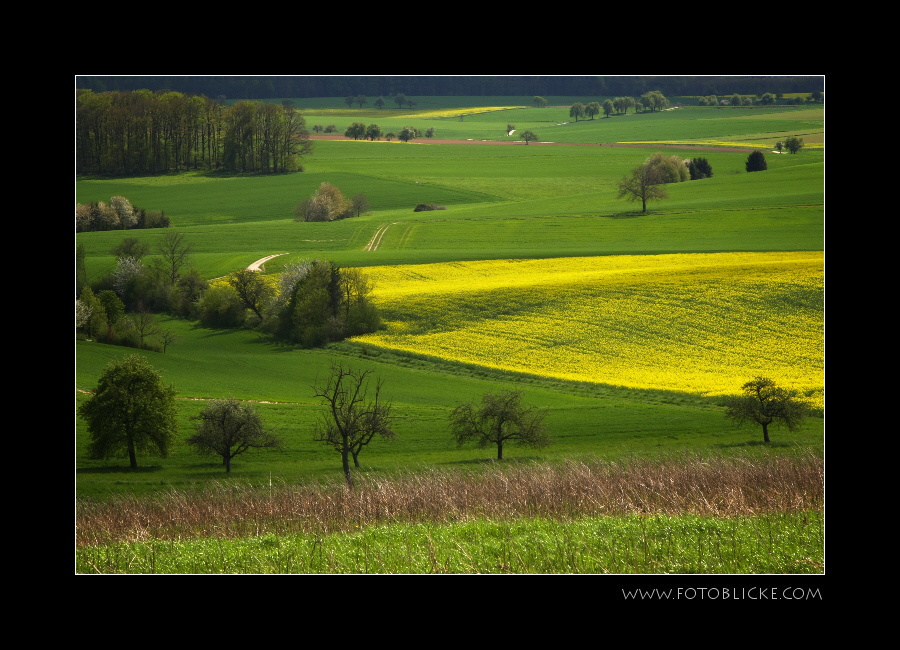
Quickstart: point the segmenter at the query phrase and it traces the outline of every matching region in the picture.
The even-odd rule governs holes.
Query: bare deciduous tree
[[[391,413],[392,403],[381,400],[382,380],[377,380],[373,399],[368,399],[370,370],[361,371],[332,364],[330,376],[323,385],[314,386],[315,396],[323,399],[328,409],[314,428],[314,440],[325,443],[341,453],[344,476],[351,489],[353,485],[349,459],[352,454],[355,467],[359,468],[358,456],[363,447],[369,444],[377,435],[385,439],[394,439],[396,434],[391,427],[393,417]]]
[[[186,242],[186,234],[170,231],[165,234],[158,245],[158,253],[162,256],[161,264],[162,268],[166,275],[170,280],[171,285],[174,286],[179,276],[179,271],[186,263],[193,248],[192,244]]]

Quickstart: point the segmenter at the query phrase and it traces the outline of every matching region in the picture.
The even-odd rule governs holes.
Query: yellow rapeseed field
[[[367,268],[367,272],[375,284],[375,298],[386,320],[387,330],[354,339],[382,347],[555,378],[645,388],[677,390],[709,395],[734,394],[750,378],[763,374],[808,396],[815,405],[822,406],[824,379],[824,252],[792,253],[728,253],[485,261]]]

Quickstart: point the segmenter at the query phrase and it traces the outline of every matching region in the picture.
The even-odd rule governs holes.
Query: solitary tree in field
[[[252,405],[242,404],[232,397],[222,400],[210,400],[204,410],[193,419],[197,420],[196,433],[188,439],[188,443],[200,454],[221,456],[227,473],[230,473],[232,459],[237,456],[251,449],[282,449],[282,444],[276,435],[266,431],[261,419]]]
[[[540,448],[550,444],[550,438],[543,424],[546,412],[535,407],[523,405],[521,401],[521,391],[502,391],[497,394],[489,393],[483,396],[480,406],[470,403],[457,406],[450,415],[451,431],[459,446],[473,440],[480,449],[496,443],[498,460],[502,460],[503,444],[508,441],[517,441],[523,445]]]
[[[543,97],[539,96],[535,96],[533,99],[533,104],[535,107],[542,108],[548,106],[548,100]]]
[[[141,355],[129,355],[120,360],[112,360],[101,374],[95,393],[78,408],[78,413],[87,423],[91,440],[87,451],[91,459],[105,459],[128,456],[131,469],[137,469],[137,452],[154,454],[166,458],[178,431],[174,386],[165,386],[158,372]]]
[[[527,146],[531,141],[537,141],[538,138],[535,133],[530,130],[527,130],[519,134],[519,138],[525,141]]]
[[[773,424],[783,424],[792,432],[799,430],[806,413],[806,405],[793,393],[777,386],[775,380],[760,376],[744,384],[741,389],[743,394],[729,399],[726,406],[726,415],[738,425],[742,425],[747,422],[752,422],[762,426],[765,443],[769,443],[768,425]]]
[[[323,399],[327,409],[315,426],[313,438],[330,446],[341,454],[344,474],[348,486],[354,487],[349,461],[351,455],[355,466],[359,468],[358,456],[363,447],[369,444],[377,435],[384,439],[394,439],[396,435],[392,428],[391,402],[381,399],[382,380],[377,381],[372,400],[368,396],[370,370],[361,371],[332,364],[330,376],[325,382],[313,387],[315,396]]]
[[[597,102],[590,102],[585,108],[585,113],[593,120],[595,115],[599,114],[601,111],[601,105]]]
[[[622,178],[619,183],[617,198],[624,198],[630,202],[641,199],[643,213],[647,213],[647,202],[651,200],[669,198],[664,186],[667,180],[660,168],[646,162],[630,171],[630,175]]]
[[[350,209],[357,217],[368,211],[370,207],[366,194],[362,193],[357,193],[350,198]]]
[[[745,165],[746,172],[754,172],[767,170],[767,165],[763,152],[756,150],[749,155]]]

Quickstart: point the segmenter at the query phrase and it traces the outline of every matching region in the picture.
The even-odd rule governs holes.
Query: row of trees
[[[602,111],[607,118],[613,113],[622,114],[627,114],[628,109],[631,108],[638,112],[645,110],[652,112],[665,109],[670,103],[660,91],[651,91],[642,95],[639,100],[629,96],[616,97],[612,99],[606,99],[602,105],[598,102],[591,102],[586,105],[579,102],[574,103],[570,109],[569,117],[574,117],[576,121],[587,116],[592,119]]]
[[[411,109],[418,104],[418,101],[401,93],[392,96],[392,101],[397,104],[397,108],[401,110],[404,105]],[[349,95],[344,98],[344,102],[352,109],[353,104],[357,104],[360,109],[369,102],[367,96],[363,94],[355,95]],[[373,103],[378,109],[382,109],[386,102],[383,96],[379,96]]]
[[[290,172],[302,169],[300,159],[312,150],[304,118],[288,102],[284,105],[241,101],[228,108],[218,99],[176,92],[143,90],[97,93],[85,90],[78,92],[76,100],[76,171],[87,174],[138,175],[175,172],[197,169],[268,173]]]
[[[76,232],[138,229],[153,228],[164,228],[169,227],[170,221],[163,211],[148,211],[131,204],[129,200],[122,196],[112,196],[109,203],[99,202],[93,202],[86,204],[76,204],[75,215]]]
[[[111,361],[101,375],[93,395],[78,408],[78,414],[86,421],[90,440],[88,451],[89,458],[99,460],[127,456],[132,469],[137,469],[137,452],[166,457],[177,441],[178,428],[174,386],[165,384],[160,375],[141,355],[128,355],[124,359]],[[353,487],[350,458],[358,469],[360,452],[376,438],[393,441],[396,437],[392,402],[382,396],[383,381],[378,378],[372,391],[370,370],[360,370],[333,363],[329,377],[311,388],[326,408],[313,426],[313,439],[335,449],[341,454],[343,472],[348,486]],[[543,422],[547,411],[523,405],[520,391],[503,391],[497,394],[486,394],[479,405],[468,403],[456,407],[449,416],[452,435],[459,446],[471,441],[481,448],[496,444],[501,461],[504,443],[515,441],[538,449],[551,443]],[[253,406],[230,398],[210,400],[195,420],[195,432],[186,441],[199,454],[221,456],[226,473],[230,473],[232,459],[252,449],[284,450],[284,443],[280,437],[267,429]]]
[[[724,106],[729,105],[733,107],[759,105],[766,106],[776,104],[778,100],[783,100],[783,93],[777,93],[765,92],[754,97],[736,93],[727,98],[719,99],[715,94],[706,96],[702,96],[698,98],[698,105],[703,106]],[[824,101],[824,94],[817,90],[806,97],[796,96],[788,99],[785,103],[790,104],[799,105]]]
[[[157,371],[140,355],[132,355],[113,361],[103,370],[94,394],[78,408],[78,413],[86,422],[91,440],[87,451],[93,460],[128,456],[131,468],[137,469],[137,451],[166,457],[176,442],[178,429],[174,386],[165,384]],[[371,392],[371,372],[333,364],[328,378],[312,387],[313,393],[325,406],[313,428],[313,438],[340,453],[343,473],[348,486],[354,486],[350,458],[358,469],[360,452],[375,439],[395,440],[393,404],[382,396],[383,382],[379,378]],[[521,390],[485,394],[479,404],[472,402],[458,405],[449,415],[450,432],[459,447],[472,441],[480,448],[496,445],[498,461],[503,459],[503,444],[513,442],[539,449],[552,443],[544,422],[548,410],[523,404]],[[195,419],[195,433],[186,440],[199,454],[220,456],[227,474],[231,471],[231,459],[252,449],[284,450],[283,440],[267,429],[252,405],[243,404],[232,398],[211,401]],[[770,442],[768,426],[782,424],[792,432],[799,430],[808,410],[795,392],[781,388],[773,379],[759,376],[741,386],[741,395],[726,399],[725,414],[736,424],[755,423],[762,427],[765,444]]]
[[[396,138],[405,142],[422,137],[423,133],[418,129],[413,127],[405,126],[398,132],[390,132],[384,133],[380,127],[376,124],[367,125],[361,122],[354,122],[345,130],[344,136],[355,140],[366,139],[373,141],[384,137],[388,142]],[[425,138],[433,138],[435,131],[434,127],[430,127],[424,133]],[[314,127],[317,132],[323,129],[319,124]],[[327,127],[324,132],[330,132]]]

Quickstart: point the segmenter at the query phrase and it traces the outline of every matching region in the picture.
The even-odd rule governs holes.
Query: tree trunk
[[[502,449],[503,445],[502,441],[498,441],[498,460],[502,460]]]
[[[351,489],[354,487],[349,462],[349,451],[345,446],[342,452],[342,463],[346,481],[348,485]]]
[[[764,423],[762,424],[764,436],[764,442],[766,443],[770,443],[770,439],[768,433],[767,425],[768,424]]]
[[[352,454],[354,462],[354,464],[356,468],[360,468],[360,465],[358,459],[358,455],[359,451],[353,451]]]
[[[128,438],[128,451],[131,469],[137,469],[137,465],[135,448],[133,440],[130,435]]]
[[[230,466],[231,456],[227,454],[224,457],[224,462],[226,469],[226,473],[230,473]]]

